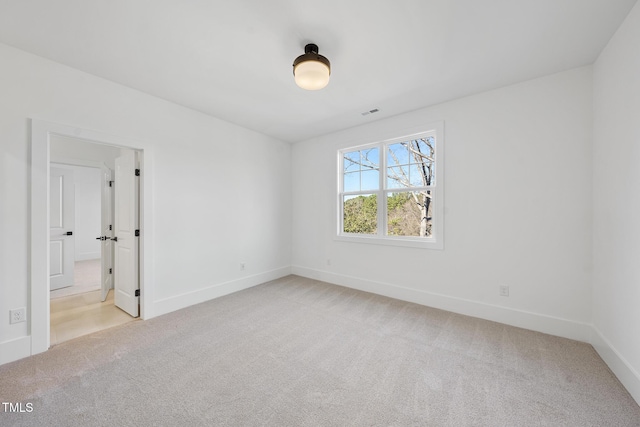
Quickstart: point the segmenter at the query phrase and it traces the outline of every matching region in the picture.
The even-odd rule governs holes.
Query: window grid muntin
[[[342,170],[340,188],[343,193],[360,192],[364,191],[368,192],[380,190],[380,171],[381,171],[379,158],[380,156],[380,145],[371,145],[351,148],[340,152],[341,156]],[[349,191],[346,191],[347,180],[344,180],[347,176],[354,179],[357,175],[358,190],[353,190],[354,186],[352,184],[349,188]],[[366,178],[377,174],[378,180],[372,179],[365,180]],[[368,154],[372,152],[376,152],[372,156],[374,160],[370,160]],[[374,186],[368,186],[369,182],[373,182]],[[369,162],[365,165],[365,158]],[[352,167],[356,164],[357,168]],[[353,155],[357,152],[357,156]],[[357,163],[355,159],[357,157]]]
[[[379,181],[378,190],[368,190],[362,189],[362,182],[359,191],[344,192],[344,167],[340,175],[339,184],[340,191],[339,198],[339,235],[358,237],[378,237],[388,240],[396,240],[431,241],[437,236],[432,232],[431,237],[409,236],[394,236],[388,234],[388,225],[387,198],[389,193],[420,191],[431,191],[432,204],[436,202],[436,174],[438,135],[437,131],[429,131],[416,134],[349,148],[339,151],[342,164],[344,164],[344,156],[348,153],[359,152],[362,164],[362,151],[378,148],[378,161]],[[389,146],[401,143],[410,143],[415,140],[432,139],[433,145],[433,152],[430,166],[432,166],[431,185],[425,186],[414,186],[391,188],[387,187],[387,153]],[[378,216],[376,235],[355,233],[348,233],[344,231],[344,196],[355,195],[376,194],[378,206],[377,212]],[[442,221],[442,217],[436,216],[435,211],[432,220],[432,229],[436,229],[436,221]],[[417,165],[422,163],[411,162],[413,158],[409,152],[408,156],[409,164]],[[363,167],[359,165],[359,171]],[[384,175],[381,171],[385,171]]]

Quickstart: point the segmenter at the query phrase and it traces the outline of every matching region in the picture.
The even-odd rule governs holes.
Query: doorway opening
[[[50,246],[50,346],[56,345],[74,338],[133,321],[134,317],[115,306],[112,276],[108,271],[113,269],[111,240],[105,240],[112,237],[111,227],[113,216],[113,195],[114,183],[112,179],[115,159],[121,155],[121,148],[101,146],[86,141],[53,135],[50,139],[50,223],[51,229]]]
[[[82,328],[71,326],[77,336],[113,326],[113,322],[102,323],[91,317],[91,312],[104,314],[109,305],[121,322],[149,316],[145,309],[145,293],[152,289],[144,284],[144,241],[142,208],[150,201],[144,198],[145,190],[149,191],[150,183],[143,180],[146,167],[143,150],[126,140],[115,136],[33,119],[31,123],[32,150],[31,155],[31,277],[29,318],[31,333],[31,355],[47,350],[51,345],[68,339],[50,329],[56,319],[75,319]],[[98,173],[100,178],[99,228],[93,230],[94,245],[87,245],[89,237],[81,232],[81,224],[65,223],[63,219],[75,216],[76,210],[64,212],[65,196],[76,193],[75,189],[64,188],[60,170]],[[86,225],[89,218],[83,214],[77,218]],[[85,249],[76,252],[76,242]],[[61,298],[51,298],[52,288],[55,295]],[[111,192],[105,191],[105,186],[111,187]],[[100,267],[96,284],[98,263]]]

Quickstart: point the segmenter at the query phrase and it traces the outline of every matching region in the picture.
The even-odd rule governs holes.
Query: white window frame
[[[336,240],[352,242],[442,250],[444,246],[444,190],[443,181],[444,175],[443,164],[444,128],[443,123],[439,122],[421,128],[424,130],[369,143],[339,149],[337,155],[338,195],[337,202],[337,231]],[[435,183],[429,187],[387,188],[387,147],[391,144],[418,139],[426,137],[433,137],[435,141]],[[387,194],[411,189],[420,190],[428,189],[432,191],[434,204],[433,210],[431,236],[427,237],[409,236],[387,236]],[[344,192],[343,181],[344,177],[343,162],[345,153],[379,147],[380,168],[379,179],[379,188],[375,190],[365,190],[353,192]],[[377,234],[371,235],[343,232],[344,206],[343,201],[345,196],[360,194],[377,194]]]

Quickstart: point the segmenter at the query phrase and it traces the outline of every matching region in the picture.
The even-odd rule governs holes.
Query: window
[[[441,179],[442,175],[442,124],[432,130],[371,144],[339,150],[339,220],[338,239],[376,243],[442,249],[443,200]]]

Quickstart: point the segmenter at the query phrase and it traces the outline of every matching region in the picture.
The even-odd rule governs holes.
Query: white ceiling
[[[213,0],[0,0],[0,38],[1,42],[289,142],[295,142],[471,94],[592,63],[635,4],[634,0]],[[298,88],[293,81],[292,62],[309,42],[315,43],[332,64],[331,82],[324,90],[309,92]],[[380,112],[364,116],[360,113],[379,107]]]

